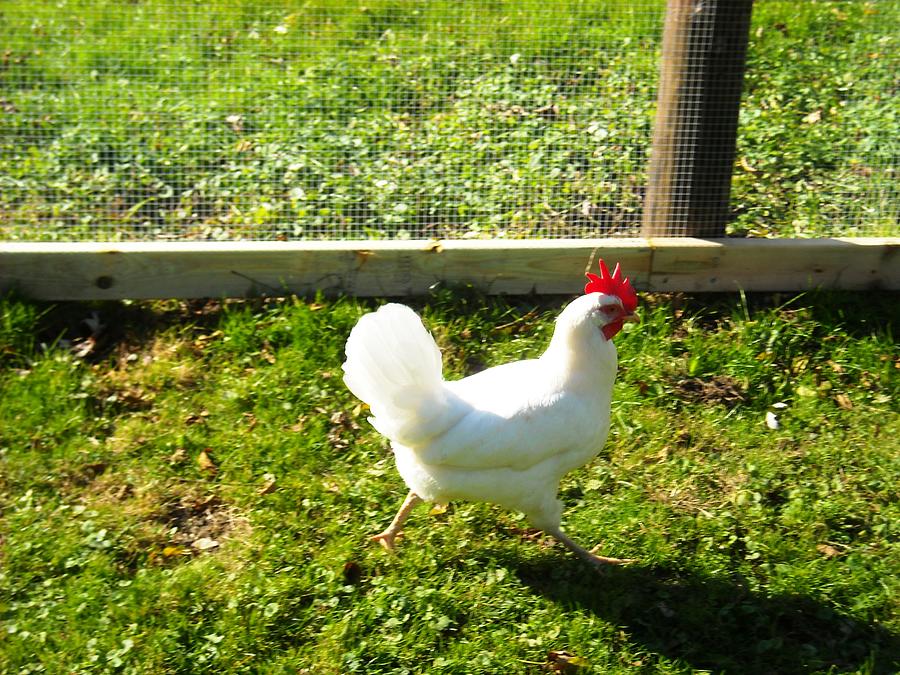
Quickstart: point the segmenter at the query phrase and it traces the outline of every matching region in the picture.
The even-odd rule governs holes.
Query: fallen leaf
[[[197,463],[200,469],[214,475],[218,471],[217,467],[212,460],[207,449],[201,451],[197,458]]]
[[[178,448],[169,456],[168,461],[171,464],[177,464],[182,462],[187,458],[186,452],[184,448]]]
[[[103,462],[88,463],[82,467],[82,471],[85,476],[89,478],[94,478],[101,475],[106,472],[108,465]]]
[[[840,407],[846,410],[852,410],[853,406],[852,402],[846,394],[840,393],[835,396],[835,400]]]
[[[743,169],[749,173],[757,173],[758,171],[756,168],[749,164],[749,163],[745,157],[741,157],[739,160],[739,163]]]
[[[818,544],[816,547],[817,551],[827,558],[832,558],[841,555],[840,551],[834,547],[828,544]]]
[[[193,508],[196,512],[200,513],[204,512],[208,509],[221,503],[221,501],[216,494],[210,494],[193,501]]]
[[[224,335],[223,331],[217,330],[212,333],[198,336],[196,339],[196,342],[204,342],[216,339]]]
[[[353,561],[349,561],[344,564],[342,575],[345,585],[356,585],[362,580],[362,569],[359,564]]]
[[[350,446],[350,440],[345,435],[359,429],[359,425],[344,411],[337,411],[329,414],[329,420],[331,427],[327,435],[328,440],[336,450],[341,450]]]
[[[185,550],[183,548],[176,546],[167,546],[163,549],[162,553],[164,557],[170,557],[179,556],[185,554]]]
[[[201,551],[205,551],[213,549],[219,547],[219,542],[213,539],[206,537],[201,537],[193,542],[191,545],[194,548]]]
[[[269,494],[275,491],[276,487],[276,481],[274,478],[268,480],[257,492],[261,495]]]
[[[97,342],[93,336],[90,336],[82,341],[76,342],[72,348],[72,354],[78,358],[83,359],[90,355],[95,350]]]
[[[575,655],[567,651],[550,651],[547,656],[547,662],[544,667],[544,671],[559,673],[574,673],[583,668],[589,667],[590,663],[586,658]]]
[[[244,119],[242,115],[237,114],[233,114],[226,117],[226,121],[235,133],[240,133],[243,131],[243,127]]]
[[[803,118],[803,121],[808,124],[814,124],[820,121],[822,115],[821,110],[817,110],[810,113]]]
[[[125,483],[118,488],[114,493],[114,497],[119,500],[124,500],[132,496],[134,492],[133,484]]]
[[[324,480],[322,484],[325,489],[329,492],[333,493],[338,494],[342,492],[341,486],[336,482],[328,480]]]
[[[183,423],[188,426],[197,424],[205,422],[209,415],[209,411],[202,411],[199,413],[191,413],[187,415]]]

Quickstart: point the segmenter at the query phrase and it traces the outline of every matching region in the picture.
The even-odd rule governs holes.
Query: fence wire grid
[[[394,0],[289,2],[285,0],[6,0],[0,7],[0,241],[303,239],[634,236],[640,233],[656,107],[665,5],[664,0]],[[896,235],[898,231],[900,148],[900,0],[841,2],[757,0],[754,9],[727,220],[730,236]]]

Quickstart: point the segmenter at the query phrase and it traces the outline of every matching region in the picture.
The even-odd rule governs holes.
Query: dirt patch
[[[236,509],[222,502],[216,494],[201,497],[186,496],[163,504],[154,516],[154,520],[167,527],[167,539],[168,547],[179,554],[208,552],[216,550],[224,540],[238,531],[245,532],[250,528],[246,520],[238,514]]]
[[[358,405],[352,416],[344,411],[338,411],[331,413],[323,408],[319,408],[315,411],[323,415],[328,415],[329,423],[327,438],[333,449],[337,451],[345,450],[354,442],[360,427],[355,418],[362,412],[362,407]]]
[[[726,375],[721,375],[706,379],[697,377],[679,380],[674,385],[674,393],[683,400],[695,403],[719,403],[731,408],[745,400],[742,387],[739,381]]]

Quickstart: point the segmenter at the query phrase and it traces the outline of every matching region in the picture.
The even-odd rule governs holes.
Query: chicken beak
[[[641,319],[636,313],[631,313],[624,315],[620,318],[623,322],[627,322],[640,323]]]

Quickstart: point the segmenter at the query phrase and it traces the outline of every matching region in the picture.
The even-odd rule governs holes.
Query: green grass
[[[562,548],[534,538],[520,515],[483,504],[454,503],[446,513],[415,512],[395,557],[366,539],[385,525],[405,493],[387,449],[339,378],[343,343],[351,327],[374,303],[342,300],[197,303],[35,304],[7,297],[0,310],[0,672],[539,673],[563,650],[590,663],[567,672],[895,673],[900,655],[898,512],[900,355],[892,332],[900,317],[895,295],[824,294],[795,297],[646,297],[641,322],[617,338],[621,359],[610,439],[599,459],[562,480],[566,528],[578,541],[639,562],[598,576]],[[445,352],[446,370],[452,377],[542,351],[562,302],[491,299],[460,289],[439,291],[418,306]],[[769,410],[780,418],[777,431],[763,422]],[[90,342],[95,318],[104,328]]]
[[[0,81],[0,236],[5,239],[182,238],[426,237],[615,235],[633,232],[640,218],[658,69],[663,0],[480,2],[369,2],[155,1],[9,0],[2,5]],[[900,2],[795,2],[760,0],[756,5],[734,189],[731,233],[755,235],[892,234],[897,232],[898,107],[896,82]]]

